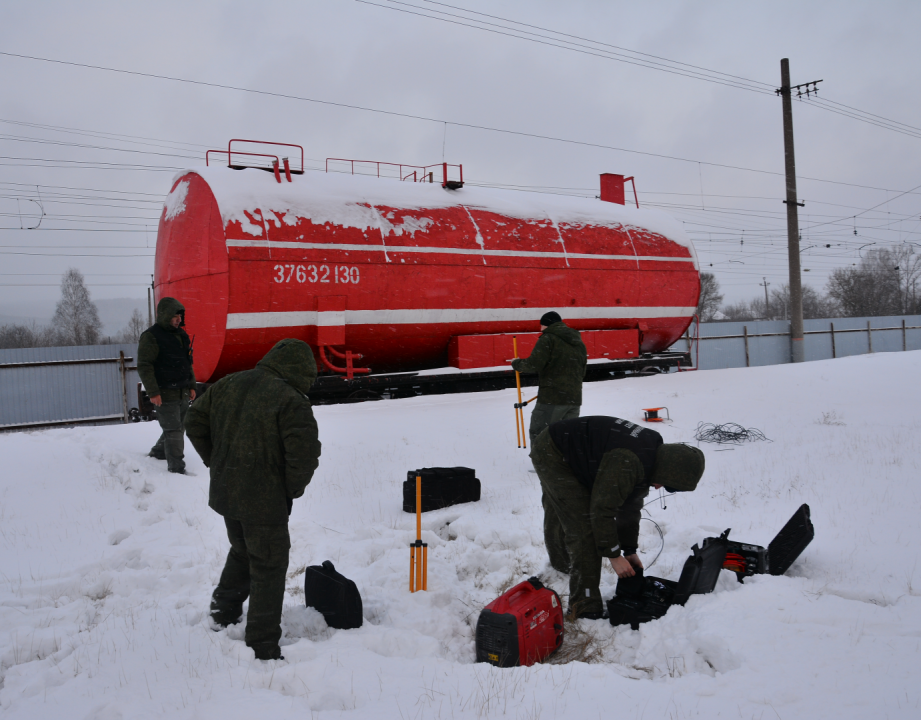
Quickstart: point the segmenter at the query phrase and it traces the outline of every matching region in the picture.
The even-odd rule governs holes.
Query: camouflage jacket
[[[578,331],[569,327],[562,322],[557,322],[546,328],[528,358],[512,360],[512,368],[523,373],[537,373],[539,380],[538,402],[555,405],[582,405],[582,383],[585,375],[587,360],[587,351]]]
[[[649,481],[644,478],[644,469],[638,456],[631,451],[622,448],[608,451],[603,457],[591,491],[590,514],[593,535],[598,552],[603,557],[614,557],[633,554],[637,551],[641,511],[650,489]]]
[[[278,525],[287,523],[291,500],[302,496],[318,465],[321,452],[317,425],[306,393],[316,378],[317,370],[312,350],[301,340],[288,339],[278,342],[253,369],[229,375],[210,387],[190,408],[185,423],[188,437],[210,471],[209,506],[224,517],[255,525]]]

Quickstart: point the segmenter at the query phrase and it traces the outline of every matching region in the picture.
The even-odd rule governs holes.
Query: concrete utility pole
[[[768,287],[770,283],[767,282],[764,276],[762,285],[764,286],[765,294],[765,319],[770,319],[768,316],[770,312],[770,309],[768,293]]]
[[[807,97],[813,92],[817,93],[817,85],[821,80],[790,87],[789,59],[781,59],[781,72],[782,86],[775,92],[782,97],[783,107],[783,123],[785,158],[786,192],[788,243],[790,302],[789,312],[791,327],[791,359],[793,363],[804,362],[802,289],[801,278],[800,251],[797,208],[805,204],[797,202],[792,113],[792,91],[796,90],[798,97],[805,93]]]

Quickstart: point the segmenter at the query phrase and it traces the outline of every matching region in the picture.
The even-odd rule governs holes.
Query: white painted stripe
[[[310,311],[243,313],[229,313],[227,320],[227,330],[239,329],[310,326],[314,325],[329,326],[327,319],[319,316],[344,315],[344,323],[351,325],[385,325],[502,322],[522,322],[535,320],[550,310],[563,311],[566,320],[585,320],[673,318],[690,318],[697,308],[691,307],[655,307],[526,308],[426,309],[347,310],[343,313],[334,313]]]
[[[227,247],[247,247],[273,249],[336,250],[354,252],[372,252],[391,253],[395,252],[414,253],[449,254],[489,256],[503,257],[542,258],[560,259],[564,261],[568,258],[635,261],[674,262],[694,262],[693,257],[673,257],[595,254],[576,253],[498,250],[381,245],[329,243],[308,243],[259,240],[226,240]]]
[[[343,309],[342,311],[324,311],[315,313],[316,320],[315,325],[322,327],[338,327],[346,324],[346,313]]]

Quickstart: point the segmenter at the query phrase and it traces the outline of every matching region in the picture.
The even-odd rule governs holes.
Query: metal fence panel
[[[818,319],[804,320],[804,354],[807,361],[828,359],[875,352],[892,352],[921,349],[921,315],[853,318]],[[788,321],[705,322],[699,326],[699,348],[691,348],[693,354],[699,357],[699,369],[717,369],[790,363],[790,327]],[[676,350],[686,350],[694,344],[685,337],[672,347]]]
[[[129,407],[137,407],[136,370],[127,370],[124,387],[118,361],[99,363],[67,362],[106,359],[116,360],[121,350],[127,358],[136,358],[137,347],[134,343],[113,345],[0,350],[0,428],[4,426],[92,420],[105,421],[117,421],[125,415],[125,388]],[[46,364],[9,366],[22,363],[46,363],[50,362],[63,364]],[[127,367],[134,368],[133,360],[125,363]]]

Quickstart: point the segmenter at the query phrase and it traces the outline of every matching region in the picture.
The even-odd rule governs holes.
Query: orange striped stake
[[[409,588],[411,593],[427,590],[427,544],[421,541],[421,524],[422,482],[421,475],[416,475],[416,523],[417,537],[415,542],[410,545],[411,550]]]
[[[515,408],[516,416],[516,433],[518,437],[518,447],[527,449],[527,438],[525,430],[521,390],[520,374],[517,370],[515,372],[518,400],[518,404]],[[517,343],[517,338],[513,335],[513,357],[518,360]]]

